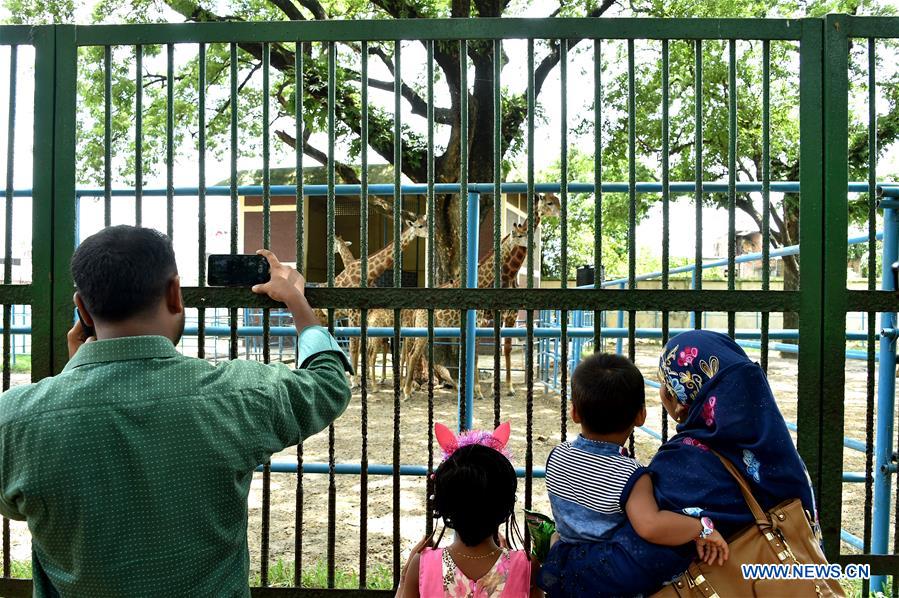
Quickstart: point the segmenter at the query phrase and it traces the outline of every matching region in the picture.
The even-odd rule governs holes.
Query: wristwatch
[[[715,529],[713,521],[707,516],[700,517],[700,522],[702,526],[702,530],[698,536],[701,540],[707,538],[713,533]]]

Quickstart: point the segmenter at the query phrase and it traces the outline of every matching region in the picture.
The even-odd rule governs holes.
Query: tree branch
[[[426,180],[426,168],[427,162],[424,145],[419,136],[407,132],[407,141],[401,144],[402,157],[401,168],[403,173],[414,181],[420,182]],[[377,153],[388,161],[393,163],[393,120],[372,110],[369,116],[370,146]],[[361,109],[357,96],[350,87],[341,86],[336,95],[335,113],[338,120],[344,124],[351,130],[359,130],[361,123]],[[228,20],[198,6],[194,0],[165,0],[169,6],[191,20],[222,22]],[[312,98],[323,104],[327,101],[327,82],[322,73],[310,69],[304,72],[305,87]],[[271,44],[271,66],[286,74],[294,74],[294,53],[283,44]],[[240,43],[239,47],[261,61],[262,45],[257,43]]]
[[[299,9],[293,4],[292,0],[269,0],[278,8],[291,20],[298,21],[306,19]]]
[[[335,159],[333,162],[336,174],[340,177],[343,182],[349,184],[360,184],[361,180],[354,168]],[[302,148],[304,153],[319,162],[324,166],[328,166],[329,160],[327,154],[311,145],[308,141],[308,139],[304,139]],[[296,148],[296,138],[281,130],[276,130],[276,136],[291,147]]]
[[[327,15],[322,5],[316,0],[298,0],[301,6],[307,8],[312,14],[316,20],[327,20]]]
[[[408,101],[412,109],[412,113],[418,116],[427,117],[427,103],[416,91],[406,84],[402,82],[401,89],[401,96]],[[451,109],[439,107],[434,107],[434,114],[435,122],[442,124],[452,124],[455,122],[453,113]],[[395,83],[392,81],[386,81],[368,78],[368,86],[378,89],[393,92]],[[357,76],[356,80],[362,78]]]

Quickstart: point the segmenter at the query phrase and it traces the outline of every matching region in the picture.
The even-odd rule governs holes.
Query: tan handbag
[[[811,527],[811,520],[798,498],[785,501],[765,513],[754,497],[746,480],[731,462],[714,452],[737,482],[756,523],[729,537],[729,558],[724,565],[709,565],[695,560],[685,572],[654,594],[651,598],[728,598],[786,596],[791,598],[820,597],[828,598],[845,596],[839,581],[834,579],[800,580],[768,579],[744,579],[741,564],[827,564],[826,559]]]

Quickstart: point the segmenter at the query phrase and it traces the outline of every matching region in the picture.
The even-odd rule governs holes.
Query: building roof
[[[368,180],[369,184],[393,183],[394,170],[392,164],[380,164],[368,166]],[[296,185],[296,169],[292,167],[269,168],[270,185]],[[323,166],[303,166],[303,178],[304,184],[327,184],[327,169]],[[262,169],[240,170],[237,175],[237,182],[238,186],[251,185],[262,185]],[[217,186],[229,186],[231,182],[230,177],[215,184]],[[409,183],[408,177],[402,176],[403,183]]]

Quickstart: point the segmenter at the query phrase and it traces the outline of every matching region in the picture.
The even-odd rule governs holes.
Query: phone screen
[[[221,255],[210,255],[208,259],[207,279],[209,286],[247,287],[268,282],[270,278],[269,266],[267,260],[261,255],[240,255],[223,254]]]

